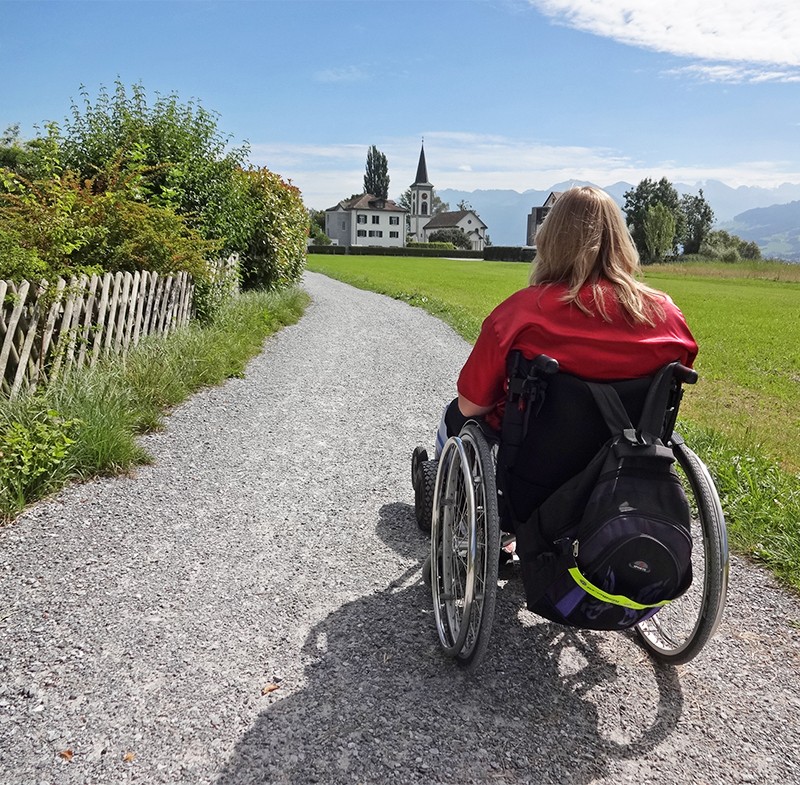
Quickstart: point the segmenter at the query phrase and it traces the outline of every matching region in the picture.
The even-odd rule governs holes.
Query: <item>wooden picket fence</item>
[[[44,281],[37,285],[26,281],[16,284],[0,280],[0,392],[9,397],[47,382],[72,369],[95,365],[101,357],[125,354],[145,336],[151,334],[165,335],[186,324],[191,316],[194,288],[192,278],[186,272],[162,277],[153,272],[117,273],[59,280],[52,286]]]

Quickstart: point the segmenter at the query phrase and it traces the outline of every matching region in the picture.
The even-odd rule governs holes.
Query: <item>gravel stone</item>
[[[307,272],[304,281],[313,301],[302,320],[271,338],[240,379],[200,392],[168,416],[164,430],[141,439],[155,461],[125,477],[100,479],[67,488],[0,530],[0,781],[5,785],[77,785],[133,782],[232,785],[259,783],[588,784],[800,783],[800,629],[800,604],[760,568],[734,558],[727,614],[716,637],[694,662],[679,668],[659,667],[636,643],[634,635],[578,632],[554,626],[524,611],[521,584],[513,575],[501,584],[492,643],[481,671],[469,676],[441,654],[420,569],[429,544],[415,525],[409,471],[411,450],[418,443],[431,444],[435,425],[470,347],[448,328],[420,310]]]

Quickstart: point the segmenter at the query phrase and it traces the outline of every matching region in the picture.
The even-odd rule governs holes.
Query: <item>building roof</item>
[[[425,226],[425,230],[451,228],[458,227],[459,222],[468,215],[472,215],[485,227],[484,223],[474,211],[470,210],[463,210],[461,211],[444,212],[434,215],[432,218]]]
[[[370,194],[364,194],[340,201],[337,205],[327,210],[379,210],[397,212],[407,212],[407,210],[392,200],[388,199],[383,199]]]
[[[432,187],[432,185],[428,180],[428,176],[425,156],[424,151],[424,142],[421,148],[417,171],[414,183],[411,185],[420,185]]]

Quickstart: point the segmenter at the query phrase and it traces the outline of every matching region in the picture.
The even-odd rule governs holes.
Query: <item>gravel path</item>
[[[0,530],[0,784],[9,785],[112,783],[309,783],[637,783],[800,783],[800,630],[800,602],[778,590],[765,572],[735,560],[728,611],[719,634],[695,662],[677,669],[656,667],[630,636],[566,632],[523,611],[520,584],[513,579],[502,585],[492,646],[481,672],[470,678],[440,654],[420,569],[428,543],[415,529],[408,466],[413,445],[427,442],[469,347],[450,330],[418,309],[308,273],[305,280],[314,301],[301,321],[272,338],[241,379],[198,394],[171,415],[163,432],[143,439],[155,462],[130,476],[72,486]]]

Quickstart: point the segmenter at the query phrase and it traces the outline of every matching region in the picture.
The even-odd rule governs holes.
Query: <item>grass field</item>
[[[687,392],[681,414],[689,442],[709,464],[722,494],[732,541],[736,549],[767,563],[787,583],[800,590],[800,359],[800,266],[764,263],[721,264],[693,263],[646,267],[646,281],[669,294],[685,314],[701,349],[696,364],[701,380]],[[370,289],[419,306],[448,323],[471,343],[476,337],[483,319],[498,302],[527,284],[529,269],[527,264],[391,257],[310,255],[307,267],[361,288]]]

